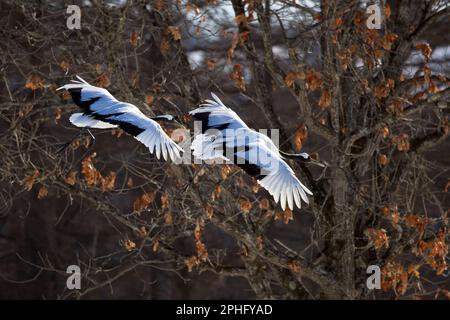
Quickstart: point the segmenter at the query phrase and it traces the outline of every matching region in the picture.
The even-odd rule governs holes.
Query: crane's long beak
[[[322,167],[326,167],[330,165],[328,163],[313,159],[308,154],[306,158],[304,154],[292,154],[284,152],[280,150],[281,151],[279,151],[283,158],[289,159],[293,159],[299,161],[301,161],[305,163],[309,163]]]
[[[308,162],[309,163],[316,165],[320,167],[326,167],[328,164],[325,162],[321,162],[323,161],[316,160],[312,158],[310,158]]]

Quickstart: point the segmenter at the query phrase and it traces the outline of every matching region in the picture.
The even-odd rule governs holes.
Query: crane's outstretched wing
[[[168,136],[157,122],[147,117],[135,106],[131,104],[119,101],[112,96],[106,89],[92,86],[77,75],[78,81],[72,80],[73,83],[67,84],[56,90],[65,89],[70,93],[74,103],[80,107],[83,112],[71,115],[70,120],[73,125],[80,127],[86,127],[103,129],[110,128],[119,127],[142,143],[147,146],[151,153],[155,153],[159,160],[161,153],[166,161],[169,157],[173,160],[180,158],[180,154],[183,150],[172,140]]]
[[[218,97],[213,93],[211,93],[214,100],[210,100],[206,99],[204,103],[198,108],[189,112],[189,114],[193,116],[194,120],[201,121],[202,126],[201,131],[203,133],[209,129],[223,130],[228,129],[248,128],[247,126],[234,111],[224,105]]]
[[[292,211],[295,205],[301,209],[301,200],[309,204],[306,193],[312,195],[311,191],[298,180],[293,171],[280,155],[278,149],[268,137],[249,128],[239,117],[235,112],[225,106],[213,93],[212,95],[215,101],[207,100],[205,104],[189,113],[197,120],[202,121],[202,133],[196,136],[191,146],[194,156],[204,160],[217,159],[224,159],[235,164],[240,167],[248,174],[256,178],[259,184],[267,190],[273,196],[276,203],[280,202],[281,207],[284,211],[287,205]],[[217,129],[206,132],[209,129]]]
[[[306,194],[312,195],[311,191],[299,181],[294,172],[286,162],[280,157],[279,153],[274,151],[263,143],[252,143],[245,149],[236,152],[235,159],[236,162],[250,175],[255,176],[259,184],[267,190],[273,197],[276,203],[280,202],[282,209],[285,210],[287,204],[290,209],[294,210],[294,202],[297,207],[301,209],[301,200],[308,204],[309,202]],[[239,162],[245,162],[241,166]]]

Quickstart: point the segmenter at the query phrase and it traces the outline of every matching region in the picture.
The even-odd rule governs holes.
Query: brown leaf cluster
[[[240,202],[240,208],[243,213],[249,213],[252,207],[252,203],[247,199],[241,199]]]
[[[331,95],[327,88],[322,88],[321,93],[321,94],[318,105],[320,109],[324,110],[325,109],[331,106]]]
[[[243,74],[242,65],[240,64],[235,64],[233,67],[233,71],[230,73],[229,78],[234,81],[235,86],[241,90],[241,91],[245,91],[246,90],[246,86],[245,81]]]
[[[374,92],[375,97],[380,98],[378,99],[385,98],[386,98],[394,87],[395,87],[395,81],[391,79],[389,79],[386,81],[381,83],[375,87]]]
[[[426,63],[428,63],[429,62],[431,58],[432,50],[431,46],[427,43],[419,43],[421,44],[417,44],[415,47],[420,50],[423,56]]]
[[[133,251],[136,247],[136,243],[129,239],[126,239],[126,240],[122,242],[123,247],[128,251]]]
[[[102,73],[96,80],[96,85],[99,87],[106,88],[110,86],[111,84],[111,82],[109,78],[106,73]]]
[[[42,199],[46,197],[48,195],[48,191],[47,187],[43,186],[39,189],[37,197],[38,199]]]
[[[155,192],[151,191],[150,191],[142,194],[142,195],[135,199],[134,203],[133,204],[133,212],[138,213],[145,209],[149,206],[149,204],[153,202],[155,198]]]
[[[140,39],[140,36],[138,32],[137,31],[133,31],[130,37],[130,42],[133,47],[137,47],[139,43]]]
[[[30,174],[25,177],[22,181],[22,185],[24,185],[27,191],[30,191],[37,178],[39,177],[40,173],[38,169],[34,169],[34,171]]]
[[[285,209],[287,210],[277,212],[276,211],[274,220],[280,220],[284,222],[286,224],[288,224],[290,220],[293,220],[293,215],[291,210],[289,209]]]
[[[293,138],[293,143],[296,150],[299,151],[302,149],[308,137],[308,130],[306,126],[305,125],[301,125],[297,130],[294,135]]]
[[[369,242],[373,244],[374,247],[377,251],[384,247],[387,249],[389,246],[389,238],[385,229],[378,229],[370,228],[366,230],[366,233],[369,239]]]
[[[70,185],[73,186],[76,184],[77,180],[77,176],[78,172],[74,171],[70,171],[72,172],[69,172],[68,176],[66,177],[65,182]]]
[[[448,269],[447,262],[449,247],[446,241],[447,230],[441,229],[436,236],[434,240],[426,241],[420,240],[415,254],[422,256],[427,264],[434,270],[435,270],[437,275],[441,275]]]
[[[161,40],[159,48],[162,55],[165,56],[167,55],[170,49],[170,44],[167,38],[165,37]]]
[[[408,273],[400,263],[392,261],[388,261],[383,267],[381,273],[381,288],[385,291],[392,289],[399,295],[404,295],[408,287]]]
[[[406,152],[409,151],[410,147],[409,135],[402,133],[403,134],[396,135],[392,137],[392,144],[396,146],[398,151],[402,152]]]
[[[171,34],[172,38],[176,41],[180,41],[181,39],[181,33],[178,27],[176,26],[169,26],[168,28],[168,32]]]
[[[295,273],[299,273],[301,270],[301,265],[299,261],[297,260],[292,260],[288,262],[288,266],[291,272]]]
[[[34,91],[40,89],[44,88],[44,81],[37,75],[33,75],[27,79],[25,86],[26,88]]]
[[[305,80],[307,85],[307,89],[311,91],[313,91],[317,90],[322,83],[321,74],[318,72],[310,68],[311,69],[308,69],[306,73]]]
[[[292,72],[288,72],[285,78],[285,82],[288,87],[292,87],[293,84],[298,80],[305,80],[306,76],[304,72],[302,71],[294,71],[296,72],[290,71]]]
[[[208,257],[208,252],[205,245],[201,240],[204,229],[204,222],[202,218],[198,218],[196,222],[196,226],[194,230],[194,235],[197,253],[197,258],[198,256],[199,261],[207,261]]]

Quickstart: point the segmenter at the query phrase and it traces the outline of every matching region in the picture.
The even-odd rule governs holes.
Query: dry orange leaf
[[[247,21],[248,23],[247,16],[246,18],[245,14],[241,14],[236,16],[235,15],[235,20],[238,26],[241,25],[245,27],[246,25],[247,27]]]
[[[326,89],[322,89],[321,97],[320,97],[318,105],[322,110],[327,108],[331,106],[331,96],[328,90]]]
[[[255,243],[258,250],[260,251],[264,248],[263,247],[264,242],[262,237],[260,236],[259,235],[256,239]]]
[[[307,139],[308,135],[308,131],[306,126],[305,125],[301,125],[297,130],[294,135],[293,139],[294,147],[295,147],[297,151],[301,150]]]
[[[83,159],[81,166],[81,171],[88,186],[92,186],[102,179],[102,177],[100,173],[94,166],[93,161],[93,157],[94,159],[96,155],[95,151],[93,154]]]
[[[438,87],[434,82],[430,81],[429,84],[428,88],[428,92],[431,93],[435,94],[439,92],[439,88]]]
[[[140,39],[139,33],[135,31],[133,31],[130,38],[130,42],[133,47],[137,47],[138,44]]]
[[[394,33],[390,32],[382,39],[382,47],[386,50],[391,50],[392,45],[398,37],[398,35]]]
[[[150,95],[146,95],[145,97],[145,101],[148,105],[152,105],[154,101],[154,96]]]
[[[246,89],[246,86],[245,81],[243,75],[242,66],[239,64],[235,64],[233,67],[233,71],[229,76],[230,79],[234,81],[236,87],[243,91],[247,90]]]
[[[219,197],[221,192],[222,192],[222,189],[220,184],[217,184],[214,189],[214,190],[211,195],[211,199],[214,201]]]
[[[111,82],[109,78],[106,74],[107,73],[102,73],[96,80],[96,85],[99,87],[106,88],[110,86],[111,84]]]
[[[131,178],[128,178],[127,183],[128,184],[126,184],[128,188],[132,188],[134,185],[134,183],[133,178],[129,177]]]
[[[152,250],[153,252],[157,252],[158,248],[159,248],[159,244],[160,244],[158,239],[155,239],[152,243]]]
[[[239,41],[241,46],[242,46],[248,41],[250,37],[250,32],[248,31],[243,32],[239,33]]]
[[[197,242],[196,240],[196,245],[197,255],[200,261],[202,261],[206,262],[208,258],[208,252],[205,245],[199,239]]]
[[[196,241],[199,241],[201,238],[204,228],[204,223],[203,219],[199,218],[196,221],[196,226],[194,230],[194,237]]]
[[[378,163],[383,166],[386,166],[388,163],[388,159],[387,155],[383,154],[379,154],[378,157]]]
[[[288,87],[291,87],[297,79],[298,80],[304,80],[306,77],[305,73],[302,71],[299,71],[295,72],[288,72],[285,78],[285,82]]]
[[[151,191],[150,192],[146,192],[136,199],[135,200],[133,204],[133,212],[135,212],[137,213],[147,208],[149,204],[153,202],[155,197],[155,192]]]
[[[44,88],[44,83],[42,79],[38,76],[37,75],[33,75],[27,79],[25,86],[28,89],[35,90]]]
[[[169,32],[172,36],[175,41],[177,41],[181,40],[181,34],[179,28],[175,26],[169,26],[168,29]]]
[[[320,73],[315,71],[312,69],[308,69],[305,78],[308,90],[314,91],[322,84],[321,77]]]
[[[107,191],[111,191],[114,190],[115,186],[116,174],[115,172],[111,171],[105,178],[101,180],[101,188],[103,193]]]
[[[207,62],[207,67],[208,71],[213,71],[215,67],[216,61],[215,59],[208,59]]]
[[[228,61],[232,61],[231,60],[234,56],[235,51],[236,47],[239,42],[239,34],[237,33],[233,33],[233,37],[232,39],[230,48],[227,51],[227,57]]]
[[[169,207],[169,194],[165,192],[165,193],[162,194],[160,199],[161,201],[161,206],[164,210],[165,209]]]
[[[62,95],[63,100],[64,100],[66,101],[71,99],[71,95],[68,91],[64,91]]]
[[[124,248],[128,251],[131,251],[135,249],[136,248],[136,244],[132,241],[128,239],[123,242],[123,244]]]
[[[31,190],[33,185],[35,182],[35,181],[39,175],[40,174],[38,169],[34,169],[33,173],[27,176],[26,176],[22,182],[23,185],[25,185],[26,190],[29,191]]]
[[[77,174],[79,174],[75,171],[71,171],[68,175],[65,180],[66,183],[72,186],[75,185],[75,184],[77,180]]]
[[[386,82],[382,83],[375,87],[374,91],[374,95],[378,98],[384,98],[388,96],[391,90],[392,89],[393,89],[395,85],[395,81],[391,79],[388,79]]]
[[[419,43],[421,44],[417,44],[415,47],[421,51],[422,55],[423,55],[426,62],[430,62],[429,61],[431,58],[432,49],[430,45],[427,43]]]
[[[198,256],[192,256],[184,261],[188,269],[188,272],[192,272],[192,271],[194,267],[198,267],[200,264],[200,260],[196,257]]]
[[[392,142],[397,148],[397,150],[401,152],[405,152],[409,151],[410,147],[409,135],[402,133],[402,134],[394,136],[393,135]]]
[[[267,198],[264,198],[260,201],[259,208],[265,210],[269,209],[270,205],[270,204]]]
[[[240,202],[240,207],[243,213],[249,213],[252,207],[252,205],[250,201],[246,199],[241,199]]]
[[[384,16],[387,18],[389,18],[391,14],[391,9],[389,4],[386,4],[384,7]]]
[[[141,226],[138,231],[138,235],[142,238],[146,237],[147,233],[148,233],[146,228],[143,226]]]
[[[48,191],[47,187],[43,186],[39,189],[37,197],[38,199],[42,199],[46,197],[48,195]]]
[[[394,209],[391,213],[391,217],[392,221],[396,224],[398,224],[400,220],[400,214],[398,210],[396,209]]]
[[[340,18],[336,18],[335,21],[335,26],[338,27],[342,26],[343,22],[342,18],[338,17]]]
[[[173,223],[173,217],[171,212],[167,212],[164,216],[164,223],[167,225],[172,225]]]
[[[284,210],[286,211],[277,212],[276,211],[274,220],[281,220],[286,224],[288,224],[290,220],[293,220],[293,215],[291,210],[289,209]]]
[[[388,137],[390,132],[389,133],[389,128],[387,127],[383,127],[381,130],[381,134],[384,139],[386,139]]]
[[[212,206],[208,204],[206,208],[206,214],[209,219],[212,219],[213,215],[213,210]]]
[[[161,54],[165,56],[168,52],[170,48],[170,44],[166,37],[164,37],[161,41],[160,46],[160,50]]]
[[[66,73],[68,73],[71,67],[71,64],[63,60],[59,65],[62,70]]]
[[[375,249],[378,250],[382,248],[383,246],[388,249],[389,245],[389,238],[385,229],[378,229],[370,228],[366,230],[369,241],[373,244]]]
[[[222,166],[221,175],[222,179],[225,180],[231,172],[231,169],[229,165],[226,164]]]
[[[288,266],[291,272],[295,273],[299,273],[301,269],[301,265],[299,261],[297,260],[293,260],[289,262],[288,261]]]

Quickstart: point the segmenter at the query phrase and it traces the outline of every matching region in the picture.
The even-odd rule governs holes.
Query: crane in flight
[[[104,88],[96,87],[91,85],[80,77],[76,76],[78,80],[72,80],[72,83],[66,84],[56,90],[66,89],[70,94],[74,103],[81,108],[82,112],[72,114],[69,119],[71,123],[78,127],[106,129],[119,127],[126,132],[145,145],[149,149],[150,153],[156,153],[156,157],[159,159],[161,154],[166,161],[169,156],[172,161],[180,159],[183,149],[179,146],[165,133],[160,125],[154,120],[169,121],[175,121],[174,117],[170,115],[162,115],[149,118],[140,111],[135,105],[117,100]]]
[[[256,178],[258,183],[272,195],[276,203],[280,202],[281,207],[284,211],[287,205],[292,211],[295,205],[301,209],[301,200],[309,204],[307,194],[312,195],[312,193],[305,185],[301,183],[285,160],[286,158],[314,162],[319,165],[323,164],[314,160],[306,153],[290,154],[280,151],[269,137],[248,127],[234,111],[224,105],[220,99],[213,93],[211,93],[213,100],[207,100],[196,109],[189,112],[194,120],[201,122],[201,133],[196,134],[191,146],[194,156],[203,160],[223,159],[239,166],[249,175]]]

